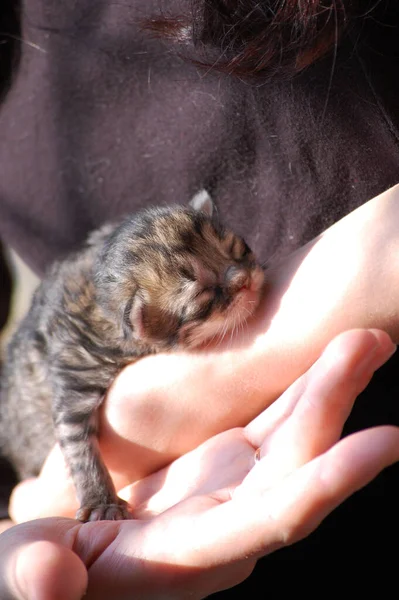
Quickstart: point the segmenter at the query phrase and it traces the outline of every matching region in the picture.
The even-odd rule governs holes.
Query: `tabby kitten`
[[[129,517],[126,503],[117,497],[112,481],[99,453],[97,442],[97,410],[116,375],[124,366],[148,354],[184,348],[193,348],[238,326],[254,311],[259,301],[264,275],[247,245],[243,240],[221,226],[213,216],[213,207],[209,195],[197,195],[189,208],[179,206],[147,209],[116,224],[108,224],[92,234],[82,249],[52,267],[34,296],[30,310],[9,345],[4,369],[0,415],[0,436],[4,452],[11,460],[22,478],[38,474],[45,458],[56,440],[61,447],[75,485],[80,506],[76,517],[83,521],[107,519],[117,520]]]

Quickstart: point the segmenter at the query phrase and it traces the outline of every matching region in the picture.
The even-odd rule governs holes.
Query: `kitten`
[[[213,215],[213,205],[208,195],[198,194],[188,208],[179,206],[147,209],[116,224],[107,224],[90,236],[82,249],[52,267],[34,296],[30,310],[9,344],[4,371],[0,412],[0,436],[4,452],[11,460],[22,478],[38,474],[45,458],[56,440],[61,447],[75,485],[80,507],[76,515],[81,521],[130,518],[126,503],[117,497],[112,481],[99,453],[97,442],[97,410],[116,375],[124,366],[148,354],[185,348],[196,348],[204,342],[234,329],[253,313],[259,301],[264,275],[247,245],[243,240],[221,226]]]

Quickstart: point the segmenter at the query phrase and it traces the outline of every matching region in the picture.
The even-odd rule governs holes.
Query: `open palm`
[[[399,458],[399,431],[392,427],[381,427],[358,433],[338,442],[342,428],[356,397],[367,384],[373,373],[392,353],[393,347],[387,335],[378,331],[357,330],[338,336],[308,372],[294,383],[275,403],[244,428],[236,428],[217,435],[163,469],[125,488],[120,494],[132,504],[134,517],[132,521],[81,523],[65,518],[45,518],[13,527],[0,536],[0,552],[5,557],[0,568],[1,598],[80,599],[88,585],[86,598],[124,600],[132,597],[149,598],[202,598],[214,592],[237,584],[250,574],[258,558],[284,545],[292,543],[310,533],[331,510],[349,495],[372,479],[379,471]]]

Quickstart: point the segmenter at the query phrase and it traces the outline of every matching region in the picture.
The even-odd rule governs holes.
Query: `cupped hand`
[[[392,427],[381,427],[357,433],[338,442],[342,428],[356,397],[367,384],[375,370],[392,354],[394,347],[387,335],[380,331],[357,330],[344,333],[330,343],[318,361],[273,404],[244,428],[235,428],[217,435],[156,473],[125,488],[121,493],[132,505],[135,520],[122,522],[102,522],[82,524],[63,518],[37,520],[11,528],[0,536],[0,596],[6,600],[32,598],[70,600],[81,598],[87,586],[87,598],[155,598],[167,595],[174,598],[202,598],[216,591],[235,585],[249,575],[259,557],[308,535],[334,507],[377,475],[379,471],[399,459],[399,430]],[[41,493],[46,494],[53,484],[43,479]],[[19,501],[14,497],[15,511]]]
[[[222,346],[195,353],[161,355],[146,358],[126,368],[115,380],[102,411],[100,441],[102,454],[118,489],[155,472],[217,433],[246,424],[268,406],[315,361],[329,341],[340,332],[354,327],[379,328],[388,331],[396,342],[399,338],[399,267],[396,262],[399,251],[399,237],[396,226],[399,216],[398,185],[353,212],[306,246],[267,270],[267,284],[264,297],[258,312],[245,329]],[[76,508],[74,491],[68,478],[60,451],[56,447],[45,465],[40,481],[25,482],[16,489],[13,515],[18,520],[53,515],[73,516]],[[42,482],[47,480],[52,483],[47,494],[42,494]],[[27,496],[29,500],[22,509],[23,501]]]

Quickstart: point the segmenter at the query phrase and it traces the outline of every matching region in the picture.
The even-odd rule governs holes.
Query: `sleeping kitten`
[[[247,245],[243,240],[221,226],[212,215],[213,207],[209,196],[200,193],[188,208],[178,206],[148,209],[125,219],[118,224],[108,224],[92,234],[82,249],[52,267],[35,294],[29,311],[8,347],[2,385],[0,416],[0,436],[4,452],[11,460],[22,478],[38,474],[45,458],[56,441],[60,444],[75,485],[80,506],[77,516],[81,521],[129,518],[126,503],[117,497],[112,481],[99,453],[97,442],[97,411],[117,373],[126,365],[148,354],[176,349],[193,348],[238,326],[253,313],[259,301],[264,275]]]

